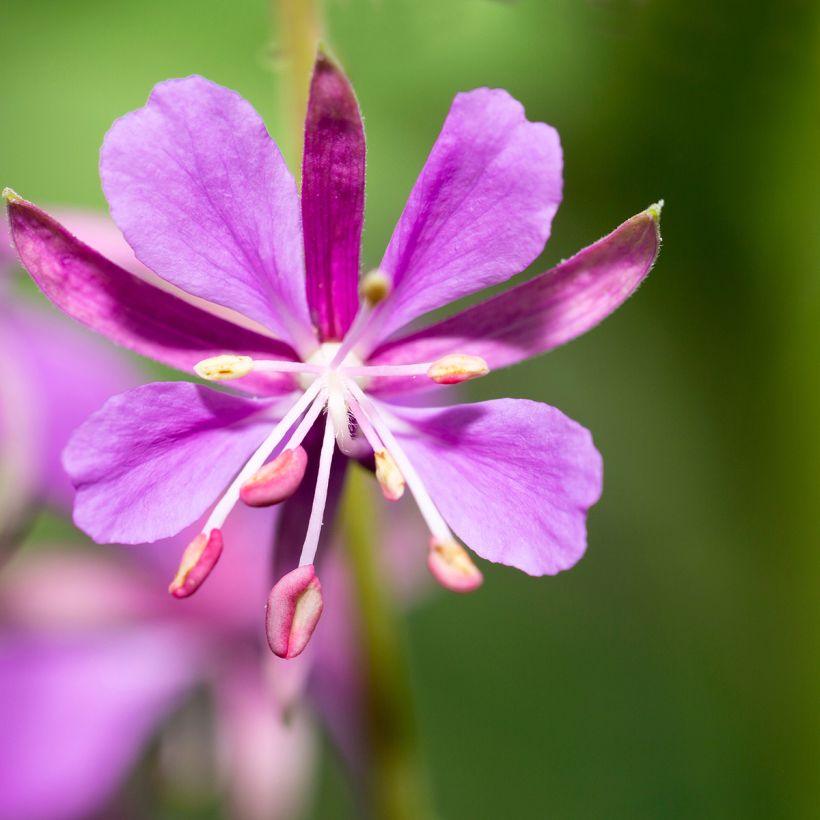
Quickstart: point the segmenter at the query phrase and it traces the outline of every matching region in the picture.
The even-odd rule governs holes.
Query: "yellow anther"
[[[228,380],[242,377],[250,373],[253,368],[253,360],[250,356],[234,355],[220,355],[199,361],[194,367],[196,374],[205,380],[214,381]]]
[[[391,455],[385,449],[375,452],[376,477],[385,498],[391,501],[395,501],[401,498],[405,489],[405,480]]]
[[[453,354],[444,357],[432,363],[427,371],[427,376],[436,383],[443,384],[454,384],[483,376],[490,372],[487,362],[480,356],[462,354]]]
[[[361,282],[361,294],[365,301],[372,307],[376,306],[389,296],[392,288],[392,284],[389,276],[380,270],[375,269],[364,276]]]

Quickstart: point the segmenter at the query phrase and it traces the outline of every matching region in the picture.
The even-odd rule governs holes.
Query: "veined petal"
[[[143,543],[171,536],[199,518],[214,501],[273,427],[274,403],[242,399],[198,385],[181,383],[151,383],[112,398],[74,433],[64,454],[64,465],[77,490],[74,515],[75,523],[99,543]]]
[[[380,267],[393,277],[393,291],[374,316],[377,339],[382,339],[420,315],[473,292],[504,281],[525,269],[542,251],[562,195],[562,155],[557,132],[546,124],[527,121],[522,105],[503,90],[483,88],[457,95],[439,136],[412,191]]]
[[[541,275],[440,322],[384,345],[373,353],[369,364],[395,364],[430,361],[454,351],[481,356],[493,370],[548,351],[586,332],[612,313],[635,291],[651,269],[660,248],[659,206],[653,206],[628,220],[607,236]],[[370,386],[372,391],[385,393],[396,393],[431,388],[428,380],[390,378]]]
[[[305,126],[302,186],[302,218],[304,235],[307,295],[311,316],[323,340],[340,340],[349,328],[358,308],[359,259],[364,212],[365,168],[365,138],[359,107],[353,90],[345,75],[329,58],[320,52],[314,68]]]
[[[22,263],[46,295],[64,312],[118,344],[178,369],[192,373],[194,364],[210,356],[235,351],[261,358],[295,359],[294,351],[283,343],[218,317],[171,294],[130,273],[102,256],[77,238],[41,209],[22,199],[11,199],[8,206],[12,234]],[[233,383],[247,390],[273,394],[293,389],[293,381],[288,374],[253,374]]]
[[[101,178],[113,217],[140,260],[158,275],[188,292],[257,320],[304,353],[316,346],[310,327],[305,291],[303,250],[298,197],[295,182],[257,112],[239,94],[197,76],[158,83],[145,106],[117,120],[106,136],[101,153]]]
[[[33,820],[75,820],[90,816],[103,807],[138,756],[157,724],[174,706],[202,669],[197,659],[174,632],[146,628],[129,631],[118,630],[71,638],[5,637],[0,640],[0,734],[0,817]]]
[[[533,575],[554,574],[572,566],[582,555],[586,546],[586,512],[600,497],[602,481],[602,462],[588,431],[549,405],[523,400],[503,399],[448,408],[426,409],[389,407],[389,411],[412,426],[395,430],[441,513],[457,535],[475,552],[488,560],[513,566]]]

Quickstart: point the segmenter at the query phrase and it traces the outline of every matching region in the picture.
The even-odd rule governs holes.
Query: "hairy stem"
[[[372,508],[372,500],[367,487],[368,477],[361,468],[353,467],[349,472],[343,510],[343,524],[360,615],[360,629],[366,689],[365,696],[365,729],[369,742],[368,780],[366,784],[372,817],[378,820],[429,820],[432,816],[427,784],[421,764],[407,659],[396,613],[392,604],[391,587],[378,551],[381,541]]]

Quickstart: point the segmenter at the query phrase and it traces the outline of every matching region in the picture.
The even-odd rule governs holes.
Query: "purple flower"
[[[161,731],[162,760],[171,766],[168,777],[175,778],[174,762],[185,765],[191,756],[206,755],[205,771],[214,770],[231,806],[230,816],[247,820],[283,820],[301,815],[313,768],[313,734],[304,713],[291,702],[312,659],[304,655],[295,666],[260,652],[260,610],[267,594],[266,556],[253,540],[271,538],[273,521],[244,512],[231,519],[225,532],[236,540],[214,579],[187,607],[180,607],[162,592],[158,580],[168,571],[169,544],[150,545],[136,554],[71,550],[24,552],[14,558],[0,577],[0,730],[3,740],[0,756],[0,817],[33,820],[69,820],[97,815],[113,798],[119,786],[168,718],[195,692],[205,686],[213,706],[214,743],[200,743],[195,754],[173,755],[187,724],[177,721]],[[286,708],[291,720],[282,719]]]
[[[17,264],[5,221],[0,221],[0,347],[3,351],[3,389],[0,393],[0,552],[13,543],[39,505],[46,504],[68,510],[73,498],[73,490],[60,464],[60,455],[74,429],[113,392],[123,390],[138,383],[134,368],[88,333],[66,322],[64,318],[38,304],[15,296],[10,288],[12,273]],[[102,238],[116,230],[109,220],[81,212],[65,211],[69,222],[78,226],[84,236]]]
[[[653,206],[550,271],[441,321],[413,330],[413,320],[477,290],[502,283],[528,266],[542,250],[562,194],[562,154],[555,129],[526,119],[522,106],[504,91],[483,88],[457,95],[378,268],[360,279],[359,253],[363,217],[365,142],[358,106],[345,76],[321,54],[313,76],[306,125],[302,197],[259,116],[239,95],[197,76],[159,84],[144,107],[115,122],[101,151],[101,177],[113,217],[141,262],[166,282],[161,290],[105,259],[33,205],[10,193],[9,210],[15,244],[25,266],[46,294],[67,313],[123,345],[208,380],[227,380],[245,396],[180,382],[147,385],[112,398],[76,432],[64,457],[77,491],[74,521],[97,541],[137,543],[171,536],[209,512],[198,537],[191,542],[171,591],[180,596],[194,592],[222,553],[222,527],[239,500],[254,506],[277,503],[296,491],[286,510],[292,532],[278,547],[279,576],[269,601],[269,640],[279,655],[298,655],[322,610],[321,588],[313,568],[326,505],[335,496],[345,461],[333,454],[375,459],[376,476],[388,500],[410,490],[430,531],[428,565],[438,580],[453,590],[473,589],[482,577],[457,537],[480,556],[540,576],[570,568],[586,550],[586,512],[601,495],[601,460],[588,431],[549,405],[510,399],[444,407],[431,392],[544,352],[592,328],[625,300],[645,277],[657,255],[659,206]]]

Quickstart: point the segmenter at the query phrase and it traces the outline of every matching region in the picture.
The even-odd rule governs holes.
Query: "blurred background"
[[[540,272],[663,197],[663,250],[650,278],[635,297],[597,330],[546,356],[471,385],[470,398],[525,397],[552,403],[591,429],[607,465],[604,497],[590,515],[589,553],[573,571],[541,580],[482,562],[487,581],[479,593],[464,597],[433,592],[404,617],[419,727],[441,818],[815,818],[820,816],[820,552],[817,517],[820,483],[820,104],[820,7],[813,2],[745,0],[521,0],[327,0],[326,39],[354,83],[365,118],[369,158],[364,261],[376,264],[455,93],[481,85],[504,87],[524,103],[529,119],[549,122],[560,131],[565,155],[565,195],[547,249],[530,273]],[[237,90],[254,104],[295,165],[282,96],[286,64],[276,8],[254,0],[146,0],[128,4],[0,0],[6,69],[0,99],[0,181],[37,203],[105,209],[96,166],[101,137],[116,117],[143,104],[154,82],[197,72]],[[342,768],[325,741],[306,814],[311,820],[358,817]],[[147,817],[221,817],[219,800],[143,795],[148,778],[136,767],[129,782]],[[26,549],[76,536],[54,515],[42,516],[26,538]]]

